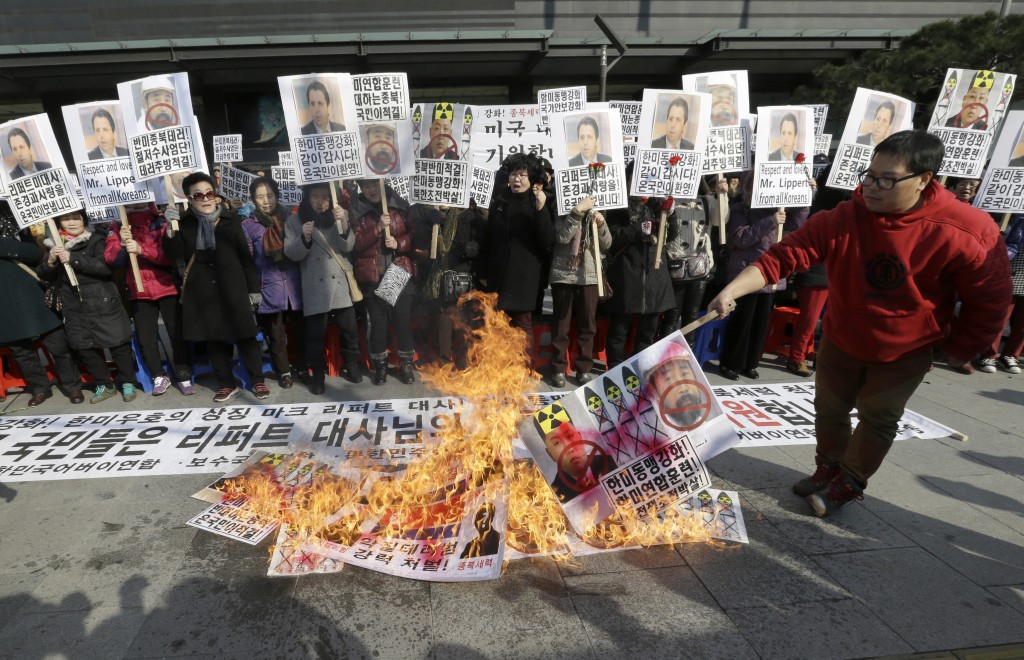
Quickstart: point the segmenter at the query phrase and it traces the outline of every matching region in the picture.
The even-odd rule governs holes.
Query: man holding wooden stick
[[[740,297],[822,261],[829,271],[829,307],[818,357],[815,401],[817,446],[815,474],[794,484],[794,492],[807,498],[817,516],[826,516],[854,499],[862,499],[864,490],[892,445],[905,405],[931,366],[931,348],[943,344],[953,366],[969,360],[989,346],[1002,329],[1011,294],[1009,261],[997,227],[987,214],[959,202],[934,179],[945,152],[941,140],[922,131],[902,131],[878,144],[852,200],[817,214],[739,274],[711,303],[708,310],[726,316]],[[859,425],[852,429],[850,411],[858,409]],[[962,301],[958,319],[953,315],[956,299]]]

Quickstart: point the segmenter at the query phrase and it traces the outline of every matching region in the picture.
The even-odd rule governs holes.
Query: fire
[[[529,395],[535,391],[539,377],[530,367],[529,340],[525,333],[510,326],[507,315],[495,309],[496,295],[471,291],[460,302],[464,328],[469,334],[468,368],[461,371],[450,364],[422,369],[422,380],[439,391],[471,399],[475,407],[458,425],[440,432],[440,440],[433,450],[410,464],[393,479],[365,469],[365,480],[345,480],[320,472],[306,485],[288,489],[275,480],[272,469],[260,476],[231,480],[225,486],[226,495],[247,497],[256,513],[281,520],[294,533],[290,542],[305,548],[327,541],[347,546],[356,540],[369,520],[383,538],[411,538],[421,529],[460,524],[465,518],[466,493],[482,487],[489,502],[504,496],[509,497],[508,545],[526,554],[549,554],[560,560],[571,559],[573,545],[580,547],[552,490],[532,460],[513,459],[513,439],[523,415],[537,407]],[[622,510],[610,519],[594,522],[581,541],[598,549],[710,540],[702,519],[669,507],[656,518],[642,519],[632,510]]]

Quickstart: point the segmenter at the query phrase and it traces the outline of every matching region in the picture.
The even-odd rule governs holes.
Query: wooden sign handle
[[[167,205],[172,207],[175,203],[175,194],[170,175],[164,177],[165,187],[165,191],[167,198]],[[173,231],[177,232],[179,228],[179,224],[177,220],[172,220],[170,223]]]
[[[588,212],[590,218],[592,235],[592,240],[595,260],[598,296],[600,298],[605,295],[605,290],[603,278],[602,265],[599,242],[598,225],[592,214]],[[580,231],[583,230],[581,226]]]
[[[785,222],[778,224],[777,231],[777,242],[781,242],[783,236],[784,226]],[[782,207],[778,207],[777,212],[783,212],[786,210]]]
[[[435,260],[437,259],[437,254],[439,238],[439,231],[440,225],[434,223],[431,232],[430,259]]]
[[[725,246],[726,242],[726,218],[728,211],[728,200],[727,193],[719,193],[718,196],[719,216],[718,220],[719,238],[719,246]],[[723,175],[719,172],[718,179],[719,182],[724,179]]]
[[[690,333],[704,325],[719,318],[718,312],[711,311],[702,317],[681,328],[680,332],[685,335]]]
[[[661,264],[665,238],[667,217],[668,214],[666,210],[662,210],[660,216],[659,221],[654,268],[659,269]]]
[[[388,210],[386,192],[386,185],[384,179],[379,179],[379,181],[382,214],[387,214]],[[390,240],[391,236],[390,229],[389,226],[385,228],[385,237]]]
[[[63,248],[64,244],[53,218],[49,218],[45,221],[55,245],[56,246]],[[70,282],[74,287],[78,288],[79,284],[77,277],[73,269],[69,263],[63,264]]]
[[[1011,213],[1004,213],[1001,220],[1000,233],[1005,232],[1007,228],[1012,215]]]
[[[144,288],[138,261],[137,254],[132,253],[128,253],[128,257],[136,288],[139,293],[144,292]],[[125,208],[124,206],[117,206],[118,210],[122,229],[127,227],[130,228]]]

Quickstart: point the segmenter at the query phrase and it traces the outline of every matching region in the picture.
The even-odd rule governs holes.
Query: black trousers
[[[300,310],[290,310],[266,314],[258,314],[257,318],[269,345],[272,363],[275,372],[280,376],[291,372],[291,365],[288,354],[288,330],[291,329],[291,336],[295,346],[296,363],[296,370],[300,373],[304,373],[308,368],[305,364],[307,359],[306,354],[306,322]]]
[[[171,344],[172,355],[168,356],[171,360],[176,380],[190,380],[189,352],[182,336],[180,305],[176,296],[166,296],[157,300],[135,300],[132,304],[137,341],[144,362],[153,378],[166,375],[158,346],[158,318],[162,316]]]
[[[67,393],[82,390],[81,374],[69,348],[63,326],[59,326],[40,337],[47,351],[53,358],[63,390]],[[47,390],[51,385],[47,371],[42,365],[33,344],[33,339],[29,338],[8,344],[13,358],[17,363],[25,379],[32,394],[38,394]]]
[[[628,356],[625,347],[634,317],[637,321],[637,328],[631,355],[641,352],[653,344],[661,312],[646,314],[612,314],[609,319],[606,353],[609,369],[623,362]]]
[[[758,293],[744,296],[736,300],[736,308],[729,317],[724,338],[720,365],[736,371],[742,371],[756,368],[760,362],[775,298],[775,293]]]
[[[374,294],[376,285],[360,283],[364,299],[364,304],[369,320],[369,343],[371,358],[385,357],[388,349],[388,330],[389,320],[397,335],[398,349],[400,356],[411,358],[414,353],[414,342],[411,327],[411,306],[414,297],[411,286],[407,285],[398,298],[394,307]]]
[[[583,285],[551,284],[554,318],[556,326],[552,339],[553,356],[551,362],[552,373],[564,373],[567,366],[567,352],[570,342],[570,333],[572,321],[576,321],[576,335],[579,352],[574,365],[578,377],[591,371],[593,364],[593,343],[597,328],[596,315],[598,296],[597,285]]]
[[[74,354],[92,377],[96,386],[113,386],[113,380],[102,350],[96,349],[86,349],[84,350],[75,350]],[[130,343],[126,343],[108,348],[117,371],[117,380],[122,384],[136,382],[136,361]]]
[[[346,308],[338,309],[325,313],[309,315],[305,317],[306,329],[306,359],[311,370],[314,382],[323,383],[326,371],[325,344],[326,329],[329,322],[337,323],[340,330],[342,350],[347,356],[360,353],[355,307],[351,306]]]
[[[220,389],[237,387],[231,364],[235,346],[237,346],[239,354],[253,384],[264,383],[262,368],[262,355],[260,345],[254,337],[240,339],[233,343],[213,340],[206,341],[206,346],[210,361]]]
[[[689,280],[672,280],[673,291],[675,300],[674,308],[664,313],[659,333],[660,338],[666,336],[697,319],[702,305],[705,290],[709,281],[709,277]],[[692,345],[695,332],[687,335],[685,340]]]

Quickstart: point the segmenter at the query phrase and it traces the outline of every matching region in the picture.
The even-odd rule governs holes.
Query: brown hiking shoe
[[[786,365],[787,370],[796,375],[804,377],[809,377],[812,373],[808,363],[805,359],[797,362],[792,361],[788,361]]]
[[[818,517],[825,517],[833,513],[851,501],[863,499],[863,489],[854,479],[851,475],[844,473],[832,480],[826,489],[809,495],[807,499]]]
[[[838,476],[841,472],[839,464],[819,464],[814,474],[799,481],[793,486],[793,492],[798,495],[804,497],[825,489],[834,478]]]

